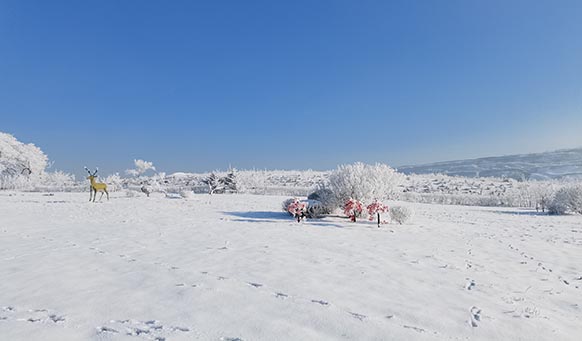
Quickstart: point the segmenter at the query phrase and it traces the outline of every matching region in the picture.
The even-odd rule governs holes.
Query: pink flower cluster
[[[290,214],[291,214],[299,220],[304,217],[307,210],[307,204],[303,202],[300,202],[297,198],[293,200],[295,201],[288,205],[287,209]]]
[[[387,212],[389,211],[389,207],[380,202],[376,200],[371,204],[367,206],[368,213],[369,215],[369,219],[370,221],[374,221],[376,214],[381,213]]]
[[[350,198],[346,203],[344,206],[344,214],[350,217],[351,221],[356,221],[356,216],[360,215],[363,210],[361,202],[352,198]]]

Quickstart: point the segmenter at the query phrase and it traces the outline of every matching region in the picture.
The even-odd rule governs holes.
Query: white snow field
[[[298,223],[280,210],[281,196],[228,195],[194,195],[187,199],[170,200],[160,196],[127,198],[121,193],[114,193],[109,202],[88,203],[88,193],[57,193],[52,196],[35,193],[1,193],[0,198],[0,340],[401,340],[580,340],[582,336],[582,216],[546,216],[523,210],[400,203],[413,208],[416,214],[409,225],[386,224],[379,229],[366,221],[352,223],[340,216]]]

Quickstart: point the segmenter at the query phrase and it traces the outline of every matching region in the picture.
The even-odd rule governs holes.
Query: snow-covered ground
[[[582,216],[544,216],[525,210],[413,204],[403,203],[416,211],[411,225],[385,225],[379,229],[367,222],[349,223],[346,218],[334,217],[297,223],[279,209],[284,197],[243,195],[195,195],[185,200],[171,200],[160,196],[129,198],[115,192],[109,202],[88,203],[88,193],[57,193],[52,197],[37,193],[0,193],[0,339],[5,340],[430,340],[579,340],[582,333]]]

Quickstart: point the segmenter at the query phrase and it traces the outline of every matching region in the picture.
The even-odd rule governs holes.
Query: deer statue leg
[[[109,202],[109,195],[107,190],[106,189],[104,190],[107,195],[107,199]]]
[[[101,191],[100,201],[101,201],[104,194],[104,193],[105,192]]]
[[[92,195],[93,189],[94,188],[90,187],[90,196],[89,201],[93,200],[92,199]]]
[[[96,198],[97,191],[95,188],[93,191],[93,202],[95,202]]]

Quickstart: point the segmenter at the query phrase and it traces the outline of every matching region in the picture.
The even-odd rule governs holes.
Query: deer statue
[[[104,193],[107,194],[107,200],[109,200],[109,195],[107,189],[107,185],[104,183],[97,183],[95,180],[96,175],[98,171],[98,168],[96,168],[95,172],[91,173],[91,171],[86,167],[84,167],[87,171],[89,175],[86,179],[89,179],[91,184],[90,187],[90,197],[89,202],[92,198],[94,203],[96,201],[95,200],[97,192],[101,192],[101,194],[100,201]]]

